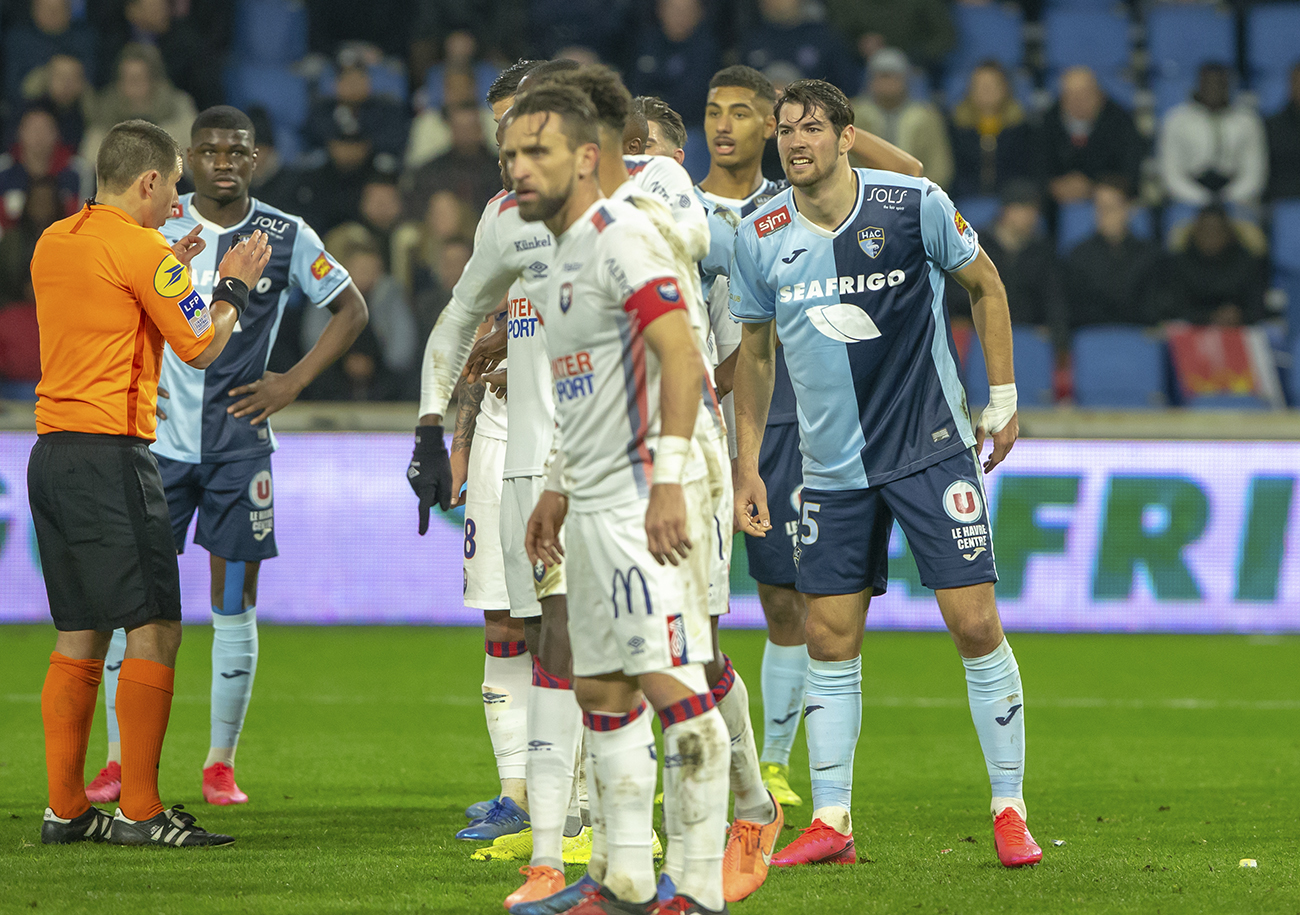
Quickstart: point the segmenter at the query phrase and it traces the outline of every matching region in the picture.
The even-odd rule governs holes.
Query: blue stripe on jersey
[[[210,299],[220,263],[236,235],[260,229],[268,235],[273,254],[257,284],[250,292],[249,304],[223,352],[205,372],[186,365],[167,347],[159,385],[171,392],[172,399],[163,403],[169,419],[160,423],[153,451],[168,458],[192,463],[240,460],[272,452],[276,442],[267,422],[252,426],[249,417],[233,418],[225,409],[238,400],[227,391],[260,379],[265,370],[293,287],[299,287],[316,305],[328,304],[350,280],[345,269],[326,253],[318,236],[300,219],[253,199],[247,218],[237,225],[221,229],[203,221],[193,209],[193,194],[182,197],[182,215],[169,220],[161,231],[169,241],[174,241],[201,223],[207,248],[190,264],[195,288],[206,299]]]

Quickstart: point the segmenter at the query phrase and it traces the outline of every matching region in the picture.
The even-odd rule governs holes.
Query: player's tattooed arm
[[[485,382],[470,383],[462,377],[456,389],[456,397],[458,406],[450,456],[452,472],[452,508],[464,503],[464,497],[461,492],[468,479],[469,455],[472,447],[476,426],[486,388]]]

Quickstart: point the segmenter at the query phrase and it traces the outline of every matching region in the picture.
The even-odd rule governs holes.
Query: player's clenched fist
[[[645,525],[649,550],[659,564],[671,563],[678,566],[678,557],[686,558],[692,546],[687,531],[686,505],[682,486],[678,484],[657,484],[652,486],[645,518]]]
[[[544,490],[528,521],[525,536],[525,546],[530,562],[535,566],[540,560],[547,568],[562,563],[564,552],[558,536],[568,509],[567,496],[552,490]]]
[[[734,528],[750,536],[764,537],[771,526],[767,502],[766,486],[758,473],[739,473],[736,478],[734,497]]]
[[[452,493],[452,472],[443,437],[443,426],[417,426],[413,456],[407,470],[408,481],[419,500],[419,533],[422,537],[427,532],[430,508],[436,504],[445,512],[450,508]]]

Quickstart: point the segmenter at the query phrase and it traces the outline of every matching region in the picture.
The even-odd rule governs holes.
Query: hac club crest
[[[561,285],[559,292],[559,306],[562,313],[567,313],[572,304],[573,296],[573,287],[571,283],[566,282]]]
[[[876,258],[882,250],[885,240],[885,235],[883,229],[878,227],[868,226],[859,231],[857,238],[861,249],[871,258]]]

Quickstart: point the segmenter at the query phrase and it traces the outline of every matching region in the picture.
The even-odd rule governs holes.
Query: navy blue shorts
[[[866,490],[832,491],[805,489],[803,495],[804,513],[796,552],[797,590],[809,594],[854,594],[871,587],[874,594],[884,594],[887,585],[889,539],[896,518],[915,557],[922,583],[930,589],[945,589],[997,581],[982,472],[973,451],[964,451],[909,476]]]
[[[794,548],[799,532],[799,503],[802,486],[802,458],[799,448],[799,434],[797,422],[766,427],[760,454],[759,470],[766,487],[769,513],[772,529],[762,538],[746,536],[745,541],[749,573],[757,582],[777,586],[793,587],[796,579]]]
[[[157,457],[163,480],[177,553],[183,552],[189,523],[197,509],[198,517],[194,542],[216,556],[229,561],[259,561],[278,556],[273,529],[273,487],[269,454],[239,461],[195,464]]]

